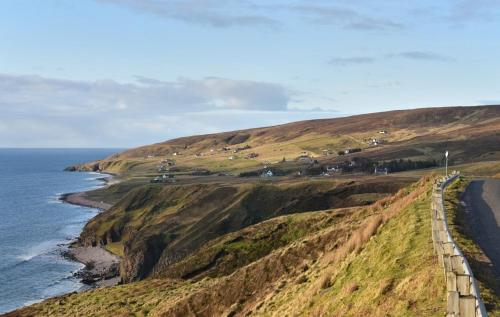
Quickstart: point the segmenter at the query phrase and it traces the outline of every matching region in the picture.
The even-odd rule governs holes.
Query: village
[[[257,160],[261,155],[248,144],[233,146],[223,146],[219,148],[211,148],[206,152],[197,152],[193,155],[185,145],[184,152],[179,150],[172,152],[171,157],[162,158],[156,168],[157,175],[151,179],[150,183],[175,183],[186,177],[216,176],[221,177],[258,177],[267,179],[275,177],[332,177],[349,174],[362,174],[387,175],[391,173],[410,169],[436,166],[437,162],[403,161],[378,162],[360,155],[364,150],[380,146],[387,143],[385,139],[373,137],[362,140],[365,145],[364,149],[360,147],[351,147],[340,150],[328,149],[322,149],[320,155],[305,151],[300,152],[293,158],[288,159],[284,157],[278,161],[255,161],[256,167],[236,173],[218,170],[211,171],[205,168],[197,167],[180,167],[176,162],[182,162],[184,157],[193,157],[197,159],[213,157],[230,161]],[[379,130],[379,135],[388,135],[388,130]],[[155,155],[147,155],[151,159],[156,159]]]

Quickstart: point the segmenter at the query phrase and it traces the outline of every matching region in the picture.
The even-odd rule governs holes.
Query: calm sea
[[[62,171],[64,167],[105,157],[118,151],[117,149],[0,149],[0,313],[50,297],[81,289],[83,285],[71,275],[81,268],[81,264],[68,261],[60,256],[61,249],[72,239],[78,236],[85,223],[96,214],[98,210],[61,203],[58,198],[61,193],[81,191],[99,187],[104,183],[98,180],[102,175],[91,173],[71,173]]]

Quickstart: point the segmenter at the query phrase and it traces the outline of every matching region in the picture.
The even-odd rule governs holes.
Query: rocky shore
[[[119,272],[120,258],[113,254],[98,246],[94,247],[81,246],[76,242],[67,249],[63,254],[65,257],[84,264],[86,267],[74,274],[75,276],[81,279],[82,283],[98,287],[103,286],[110,286],[118,284],[120,281]]]
[[[69,248],[62,253],[63,256],[71,260],[79,262],[85,265],[83,269],[75,273],[75,277],[80,278],[83,283],[94,287],[111,286],[118,284],[121,280],[119,276],[120,258],[99,246],[83,246],[78,239],[76,241],[70,244]],[[60,200],[71,204],[104,210],[110,209],[112,205],[101,201],[95,201],[88,198],[86,192],[79,192],[77,193],[68,193],[61,195]],[[108,185],[117,182],[111,177],[104,177],[100,179]]]
[[[63,201],[71,204],[83,206],[87,207],[96,208],[101,210],[105,210],[109,209],[112,205],[101,201],[100,202],[92,200],[88,198],[85,192],[81,192],[77,193],[67,193],[62,195],[59,199]]]

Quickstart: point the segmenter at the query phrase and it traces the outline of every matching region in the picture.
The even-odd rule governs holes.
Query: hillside
[[[308,155],[318,160],[320,164],[329,164],[342,162],[355,156],[369,159],[379,162],[397,159],[410,159],[420,161],[441,161],[444,148],[449,149],[453,164],[500,159],[497,145],[500,139],[500,106],[478,106],[471,107],[430,108],[384,112],[339,118],[303,121],[277,126],[181,138],[128,150],[100,161],[76,167],[87,169],[96,169],[119,173],[146,174],[155,172],[161,159],[170,159],[176,162],[178,168],[182,171],[192,171],[198,169],[205,169],[211,172],[227,171],[240,172],[278,163],[282,161],[293,162],[299,155]],[[360,148],[361,152],[339,156],[338,152],[352,148]]]
[[[14,312],[6,316],[72,316],[76,315],[159,316],[255,316],[313,315],[374,316],[401,315],[426,316],[441,316],[445,306],[444,279],[432,250],[428,207],[431,181],[427,179],[404,189],[372,206],[338,209],[278,217],[250,227],[238,234],[230,234],[204,247],[185,260],[184,264],[206,262],[211,249],[228,250],[222,260],[211,266],[199,265],[193,277],[175,273],[183,270],[172,270],[165,276],[113,287],[59,297]],[[255,254],[249,264],[238,262],[235,252]],[[280,241],[273,245],[269,235],[276,237]]]
[[[75,166],[68,170],[93,170],[117,174],[107,187],[85,193],[84,198],[113,206],[99,214],[86,225],[77,244],[102,248],[121,257],[120,274],[122,285],[62,296],[14,312],[7,316],[70,316],[74,315],[179,316],[442,316],[446,305],[446,284],[432,249],[429,208],[432,183],[437,174],[429,176],[432,171],[442,173],[443,151],[450,150],[450,165],[473,175],[490,176],[500,172],[500,106],[433,108],[386,112],[339,118],[298,122],[277,126],[181,138],[129,150],[98,161]]]
[[[110,209],[100,214],[87,224],[80,238],[83,245],[101,245],[123,257],[122,278],[126,281],[140,280],[154,273],[161,274],[164,269],[177,262],[211,240],[271,218],[292,213],[348,207],[367,204],[396,191],[407,183],[403,180],[388,183],[382,178],[362,182],[330,180],[307,182],[300,181],[282,184],[243,183],[239,184],[200,184],[161,186],[157,185],[146,185],[130,191],[127,195]]]

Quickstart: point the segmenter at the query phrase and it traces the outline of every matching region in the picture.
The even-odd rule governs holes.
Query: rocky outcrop
[[[98,160],[97,162],[94,162],[77,165],[70,166],[65,168],[64,171],[75,172],[93,172],[102,171],[101,164]]]

